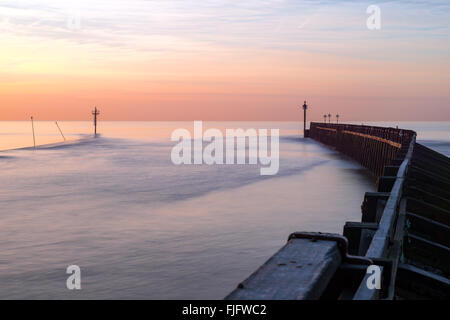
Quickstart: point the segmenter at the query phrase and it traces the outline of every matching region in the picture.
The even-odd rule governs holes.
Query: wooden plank
[[[396,166],[388,165],[384,167],[383,175],[386,176],[396,176],[398,172],[399,168],[399,166]]]
[[[398,171],[397,178],[392,189],[377,230],[366,254],[366,257],[379,259],[387,256],[391,238],[394,234],[394,229],[397,218],[397,208],[399,205],[402,195],[403,184],[413,154],[415,141],[415,137],[414,135],[410,142],[409,149],[407,154]],[[372,290],[367,287],[366,282],[369,275],[366,275],[355,294],[354,299],[359,300],[377,299],[380,293],[379,290]],[[397,225],[397,231],[401,226]]]
[[[365,192],[364,200],[361,207],[362,211],[362,222],[373,222],[377,223],[380,221],[382,213],[384,209],[386,202],[390,195],[391,194],[387,192],[381,193],[383,192]]]
[[[323,127],[318,126],[317,128],[316,126],[317,129],[324,130],[336,133],[338,131],[335,129]]]
[[[323,300],[349,300],[353,299],[354,294],[367,272],[367,265],[355,264],[351,264],[343,262],[337,271],[321,298]]]
[[[363,215],[362,221],[379,222],[379,226],[366,253],[366,257],[377,259],[389,258],[390,263],[386,269],[389,273],[383,281],[390,281],[387,299],[392,299],[396,280],[396,269],[400,268],[398,264],[403,245],[405,256],[412,262],[429,266],[448,274],[450,254],[449,243],[450,207],[450,159],[415,142],[415,132],[384,128],[344,125],[321,124],[322,130],[315,130],[317,140],[332,146],[367,167],[378,176],[383,172],[385,176],[380,178],[378,191],[383,191],[389,195],[385,205],[382,197],[366,197],[362,206]],[[343,231],[350,240],[350,253],[361,253],[358,241],[362,236],[362,232],[368,230],[363,223],[347,223]],[[365,278],[361,283],[354,297],[356,299],[371,299],[379,297],[380,292],[366,289]],[[409,228],[406,242],[404,240],[405,226]],[[381,218],[376,215],[384,205]]]
[[[450,199],[450,190],[446,189],[443,189],[434,185],[429,181],[425,180],[420,180],[416,178],[412,177],[407,177],[406,185],[411,186],[415,186],[415,187],[445,199]]]
[[[344,226],[343,232],[343,236],[347,238],[349,243],[348,249],[348,253],[352,255],[364,256],[375,233],[378,227],[377,223],[351,222],[346,222]]]
[[[396,277],[399,261],[401,257],[402,253],[404,235],[406,218],[406,198],[402,198],[400,204],[395,233],[392,240],[391,248],[389,252],[388,257],[392,262],[389,287],[387,291],[387,299],[394,300],[395,292],[395,287]]]
[[[391,191],[391,194],[388,200],[381,219],[380,222],[379,227],[370,246],[366,255],[367,257],[380,258],[384,257],[386,249],[388,245],[390,236],[393,231],[393,227],[395,222],[398,204],[399,204],[402,193],[404,178],[413,152],[413,148],[415,141],[414,137],[410,144],[410,149],[407,156],[401,166],[398,172],[397,178]]]
[[[413,131],[390,128],[385,128],[369,126],[345,125],[337,125],[321,123],[311,123],[311,137],[320,142],[332,147],[363,165],[372,171],[376,176],[380,176],[383,172],[385,166],[389,164],[399,153],[396,151],[402,151],[407,152],[410,138],[416,135]],[[405,141],[409,141],[405,149]]]
[[[400,166],[402,164],[403,160],[402,158],[397,158],[393,160],[392,159],[391,165],[396,166]]]
[[[432,160],[422,158],[418,156],[414,156],[412,160],[412,164],[417,167],[422,169],[429,170],[435,173],[437,173],[441,176],[447,178],[445,179],[450,179],[450,165],[445,165],[445,166]]]
[[[389,194],[380,220],[376,214],[384,200],[376,197],[365,197],[362,207],[363,214],[362,221],[379,222],[379,226],[367,251],[366,256],[375,259],[388,258],[391,263],[386,270],[390,270],[390,279],[388,299],[393,299],[396,280],[396,270],[400,268],[398,263],[404,246],[405,257],[415,264],[431,267],[436,273],[438,268],[445,274],[449,275],[450,261],[449,237],[450,213],[450,158],[440,154],[415,142],[415,133],[411,131],[394,130],[390,131],[385,128],[339,125],[324,125],[328,130],[324,130],[322,141],[335,147],[339,151],[351,157],[368,168],[377,175],[384,174],[379,180],[378,190]],[[361,237],[362,230],[366,230],[363,224],[347,223],[343,231],[350,240],[350,249],[351,253],[360,252],[357,242]],[[371,299],[379,297],[380,292],[368,290],[363,279],[355,295],[354,299]],[[404,242],[405,226],[408,233]],[[425,270],[421,270],[418,274],[422,277]]]
[[[426,158],[429,160],[435,161],[440,163],[444,166],[448,167],[450,164],[450,158],[423,145],[418,143],[416,143],[416,156],[421,156]]]
[[[414,179],[420,180],[426,182],[444,190],[450,190],[450,180],[447,179],[439,175],[439,173],[434,173],[428,170],[426,170],[419,168],[415,166],[411,166],[410,171],[410,176]]]
[[[372,135],[366,134],[361,133],[348,130],[343,130],[342,132],[346,134],[356,135],[357,136],[366,138],[371,139],[375,141],[382,142],[382,143],[390,145],[397,148],[401,148],[401,144],[397,142],[396,142],[386,139]]]
[[[406,217],[407,218],[408,232],[412,233],[428,240],[450,247],[450,228],[449,226],[421,216],[414,214],[410,212],[407,212]]]
[[[408,197],[407,207],[407,211],[427,218],[450,226],[450,211],[441,208],[436,206],[417,199],[411,198]]]
[[[414,265],[418,263],[422,265],[428,266],[441,271],[448,276],[450,275],[450,248],[448,247],[426,239],[410,233],[408,233],[407,238],[404,244],[404,252],[405,258],[409,260],[414,262]]]
[[[391,192],[392,189],[397,178],[396,176],[380,176],[377,182],[377,191],[380,192]]]
[[[318,240],[312,241],[308,239],[292,239],[282,248],[247,279],[243,282],[229,295],[224,299],[235,300],[294,300],[319,299],[326,288],[329,282],[341,264],[342,258],[337,243],[333,241]]]
[[[437,195],[421,189],[415,186],[413,186],[407,185],[405,190],[404,192],[405,196],[407,196],[414,199],[422,201],[428,204],[436,206],[448,211],[450,211],[450,199],[446,199]]]
[[[450,296],[450,280],[446,278],[433,273],[408,264],[399,264],[398,268],[396,285],[398,288],[398,292],[401,298],[412,299],[448,299]]]

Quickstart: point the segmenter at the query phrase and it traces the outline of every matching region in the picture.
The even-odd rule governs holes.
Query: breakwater
[[[287,244],[229,294],[225,299],[351,299],[358,300],[385,299],[450,298],[450,159],[416,142],[416,133],[410,130],[347,124],[311,123],[310,129],[305,132],[305,136],[324,144],[353,159],[372,172],[377,178],[377,192],[366,192],[362,205],[361,221],[346,223],[342,235],[300,231],[289,235]]]

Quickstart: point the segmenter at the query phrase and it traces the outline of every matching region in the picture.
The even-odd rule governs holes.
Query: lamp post
[[[340,118],[339,114],[336,114],[336,122],[338,125],[339,121],[339,116]]]
[[[308,107],[306,103],[306,101],[304,101],[304,103],[302,107],[304,112],[304,137],[306,133],[306,111]]]
[[[327,115],[325,114],[323,115],[324,121],[325,124],[326,122]]]
[[[329,112],[328,117],[329,123],[331,123],[331,115]]]

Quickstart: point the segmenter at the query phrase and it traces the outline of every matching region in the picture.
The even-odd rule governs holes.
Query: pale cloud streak
[[[231,96],[239,97],[231,103],[240,111],[256,104],[266,104],[268,116],[284,102],[286,109],[298,97],[302,102],[305,96],[320,96],[327,105],[331,96],[346,97],[339,103],[344,106],[346,101],[356,110],[356,103],[349,98],[379,97],[408,98],[404,106],[409,106],[412,93],[419,98],[440,97],[448,106],[450,79],[450,3],[446,1],[375,1],[381,7],[382,27],[378,32],[366,28],[366,8],[372,1],[233,0],[90,0],[71,1],[51,0],[0,0],[0,94],[9,95],[10,114],[30,101],[37,106],[35,95],[49,94],[49,99],[41,97],[40,104],[45,107],[49,101],[56,106],[55,93],[77,99],[72,110],[85,103],[85,99],[101,96],[117,108],[117,119],[121,116],[122,101],[132,99],[139,108],[145,109],[148,104],[163,100],[149,117],[155,117],[169,110],[178,110],[173,99],[202,113]],[[71,29],[66,25],[72,11],[80,14],[80,28]],[[222,105],[210,114],[224,110]],[[271,101],[265,97],[271,95],[277,98]],[[255,98],[244,100],[242,96]]]
[[[227,47],[270,49],[281,50],[322,51],[328,48],[337,54],[362,54],[367,40],[383,42],[383,46],[390,42],[394,45],[396,40],[416,39],[425,37],[435,39],[448,38],[450,31],[450,4],[446,1],[377,1],[382,8],[383,20],[383,30],[377,34],[368,32],[365,26],[366,13],[365,9],[370,1],[308,1],[266,0],[236,1],[214,0],[197,1],[191,0],[163,0],[145,1],[129,0],[65,1],[45,0],[31,1],[0,1],[0,11],[1,31],[28,37],[39,37],[49,39],[65,39],[79,44],[94,43],[116,48],[173,50],[175,46],[169,45],[171,41]],[[81,30],[67,30],[67,20],[73,10],[80,11]],[[159,45],[149,45],[155,38],[167,39]]]

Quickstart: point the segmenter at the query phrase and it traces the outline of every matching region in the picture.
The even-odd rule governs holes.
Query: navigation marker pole
[[[306,135],[306,112],[308,105],[307,107],[306,101],[304,101],[304,105],[302,107],[304,111],[304,138]]]
[[[94,115],[94,137],[98,136],[97,135],[97,115],[99,115],[100,114],[99,109],[98,111],[96,107],[95,108],[93,112],[92,110],[92,115]]]
[[[34,149],[36,149],[35,137],[34,126],[33,116],[31,116],[31,120],[32,128],[33,137]]]
[[[55,123],[59,130],[64,140],[65,142],[66,140],[66,139],[63,134],[56,120]]]

